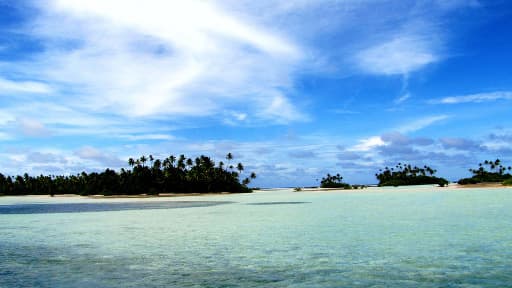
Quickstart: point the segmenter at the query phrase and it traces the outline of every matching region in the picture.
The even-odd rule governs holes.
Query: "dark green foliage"
[[[326,177],[321,179],[321,183],[320,187],[323,188],[335,188],[352,189],[351,185],[346,183],[342,182],[343,177],[339,175],[341,174],[333,175],[327,174],[327,176]]]
[[[508,179],[512,178],[510,172],[512,169],[511,165],[507,167],[502,164],[500,159],[496,159],[495,161],[490,160],[486,160],[482,163],[479,163],[477,169],[468,169],[474,175],[469,178],[464,178],[459,180],[458,184],[464,185],[467,184],[475,184],[485,182],[502,182]],[[510,171],[506,174],[505,171]]]
[[[42,195],[68,194],[91,195],[97,194],[106,195],[126,195],[149,194],[155,195],[161,193],[194,193],[229,192],[238,193],[251,191],[247,186],[252,179],[256,178],[256,174],[252,173],[240,183],[240,175],[244,168],[240,162],[237,166],[238,173],[231,169],[224,169],[222,161],[218,167],[209,157],[201,156],[194,161],[182,155],[178,158],[172,155],[162,161],[150,155],[147,159],[145,156],[135,160],[131,157],[128,162],[132,169],[122,169],[118,172],[108,169],[100,173],[95,172],[88,174],[84,172],[78,175],[66,176],[42,176],[32,177],[27,174],[15,177],[5,176],[0,173],[0,195],[25,195],[29,194]],[[234,159],[229,153],[229,160]]]
[[[510,186],[512,186],[512,177],[508,179],[504,181],[503,180],[503,185]]]
[[[379,181],[379,186],[399,186],[414,185],[437,184],[442,187],[446,186],[449,183],[446,179],[433,176],[437,171],[426,165],[421,168],[407,164],[398,163],[396,166],[391,168],[387,167],[383,170],[381,168],[380,173],[374,174]]]

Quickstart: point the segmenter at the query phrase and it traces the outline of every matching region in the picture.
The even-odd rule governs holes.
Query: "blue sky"
[[[161,158],[183,153],[191,157],[206,154],[219,161],[229,152],[259,177],[252,185],[264,187],[314,185],[327,173],[341,173],[350,183],[375,183],[374,174],[379,168],[402,161],[417,165],[430,164],[451,181],[468,175],[467,170],[483,160],[499,158],[512,165],[512,36],[512,5],[507,1],[323,1],[163,1],[156,0],[136,1],[92,0],[0,1],[0,172],[7,174],[64,174],[124,167],[127,158],[151,154]]]

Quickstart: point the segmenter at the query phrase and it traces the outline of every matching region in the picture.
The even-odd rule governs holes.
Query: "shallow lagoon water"
[[[512,287],[512,189],[448,189],[425,187],[375,188],[348,192],[293,192],[289,190],[269,191],[250,194],[149,199],[108,199],[29,197],[0,197],[0,205],[13,209],[29,205],[61,205],[64,210],[77,204],[119,206],[126,205],[129,209],[92,210],[63,213],[45,210],[35,213],[0,213],[0,287],[286,287]],[[197,205],[165,204],[170,201],[186,202],[197,201]]]

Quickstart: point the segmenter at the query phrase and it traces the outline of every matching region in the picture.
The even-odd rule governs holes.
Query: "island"
[[[251,192],[247,185],[256,177],[256,173],[249,173],[244,179],[240,181],[244,168],[243,163],[232,164],[233,155],[229,152],[226,156],[227,164],[221,161],[217,164],[209,157],[202,155],[193,160],[182,155],[176,157],[172,155],[162,160],[155,158],[151,155],[141,157],[137,159],[129,158],[128,163],[131,169],[122,168],[119,172],[108,168],[102,172],[81,173],[77,175],[62,176],[42,175],[34,177],[27,174],[15,176],[5,176],[0,173],[0,195],[52,195],[61,194],[94,195],[157,195],[163,193],[217,193],[221,192],[236,193],[244,193]]]
[[[463,185],[473,184],[488,183],[501,183],[504,185],[512,185],[512,176],[510,173],[512,167],[503,165],[500,159],[493,160],[486,160],[478,164],[478,168],[474,169],[468,169],[474,175],[469,178],[463,178],[458,181],[458,184]],[[504,172],[509,171],[506,173]]]
[[[385,167],[384,169],[380,169],[378,173],[374,174],[379,181],[378,186],[396,186],[417,185],[436,184],[442,187],[448,185],[449,181],[443,178],[433,176],[438,171],[426,165],[422,168],[408,164],[399,163],[394,167]]]

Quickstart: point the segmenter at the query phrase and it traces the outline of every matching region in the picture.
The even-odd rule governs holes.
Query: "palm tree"
[[[153,166],[152,164],[153,169],[158,170],[160,170],[162,166],[162,164],[161,160],[157,159],[154,162]]]
[[[129,158],[128,161],[129,166],[133,167],[135,164],[135,160],[133,158]]]
[[[170,164],[173,166],[176,161],[176,157],[173,155],[172,155],[168,157]]]
[[[233,160],[233,156],[232,153],[228,153],[226,156],[227,162],[228,160],[228,168],[232,170],[233,168],[233,167],[230,163],[231,160]]]
[[[145,163],[147,160],[147,159],[144,155],[140,158],[140,162],[141,162],[143,167],[145,167]]]
[[[185,159],[186,159],[185,155],[181,154],[179,157],[177,165],[179,170],[184,170],[185,166]]]
[[[167,158],[163,160],[162,164],[164,168],[165,169],[169,169],[170,167],[170,162],[169,158]]]
[[[242,163],[238,163],[237,166],[237,170],[239,171],[240,175],[244,169],[244,165],[243,167]]]

